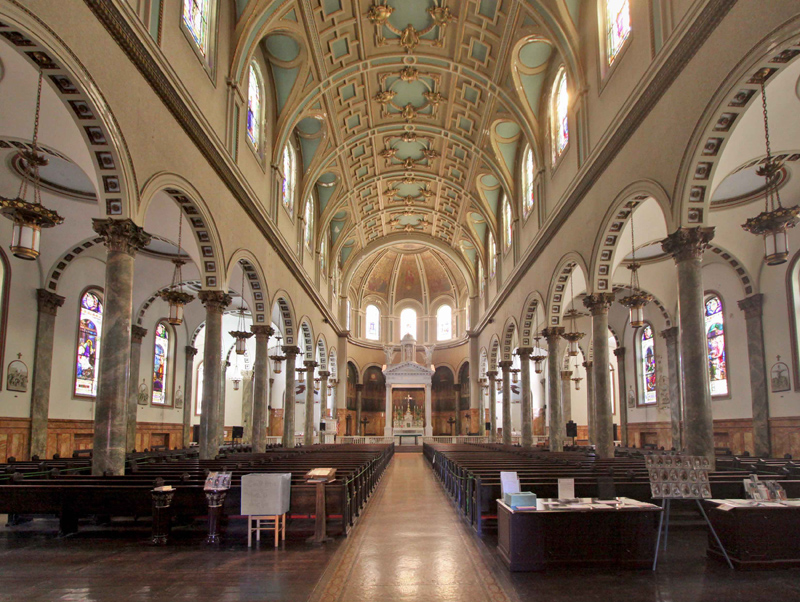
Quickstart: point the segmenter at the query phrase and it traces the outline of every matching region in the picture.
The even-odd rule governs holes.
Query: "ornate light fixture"
[[[644,324],[644,307],[655,297],[640,290],[640,286],[638,272],[640,265],[636,260],[635,254],[636,250],[634,228],[634,213],[631,213],[631,230],[632,260],[627,267],[631,271],[630,290],[630,294],[620,299],[619,303],[629,309],[631,327],[636,328],[641,328]]]
[[[273,348],[273,353],[269,354],[269,358],[273,363],[273,374],[280,374],[282,371],[282,363],[287,357],[281,354],[281,346],[280,342],[283,338],[280,336],[276,336],[276,344]]]
[[[512,383],[517,384],[519,379],[520,368],[510,368],[509,371],[511,373],[511,377]]]
[[[314,389],[315,393],[319,393],[320,392],[321,384],[321,378],[317,377],[315,378],[314,379]]]
[[[182,267],[186,262],[182,257],[182,216],[181,209],[179,206],[178,211],[178,250],[177,255],[172,261],[175,266],[173,274],[172,283],[168,289],[159,292],[159,296],[168,303],[169,307],[168,323],[176,326],[181,325],[183,320],[184,306],[193,300],[194,296],[183,290],[183,284]]]
[[[242,279],[241,288],[242,302],[240,305],[238,312],[238,319],[237,330],[233,331],[228,331],[230,335],[235,338],[235,350],[237,355],[244,355],[246,351],[246,344],[248,339],[254,335],[254,333],[245,330],[246,326],[245,318],[244,293],[244,270],[242,270]]]
[[[757,170],[757,174],[765,178],[765,210],[757,216],[749,219],[742,225],[743,229],[753,234],[763,236],[765,247],[765,261],[767,265],[778,265],[786,262],[789,252],[787,229],[792,228],[798,223],[798,216],[800,209],[798,205],[788,208],[782,206],[778,192],[779,175],[783,167],[783,162],[772,157],[770,142],[767,105],[765,90],[765,78],[762,74],[760,79],[764,124],[766,151],[766,160]]]
[[[574,382],[576,391],[580,391],[580,384],[584,377],[579,376],[578,366],[578,362],[576,357],[573,372],[574,376],[570,379]]]
[[[574,289],[573,287],[574,273],[570,275],[570,296],[573,307],[565,313],[564,317],[569,321],[570,325],[569,331],[562,334],[563,338],[568,341],[568,355],[571,357],[578,355],[578,341],[584,337],[586,333],[578,332],[576,325],[576,318],[584,315],[574,308]]]
[[[534,362],[534,369],[536,374],[540,374],[543,372],[544,362],[547,358],[547,355],[540,352],[541,346],[541,334],[538,328],[538,306],[534,312],[535,318],[535,328],[534,330],[535,334],[534,339],[535,343],[534,352],[530,359]]]
[[[0,212],[14,223],[10,248],[14,256],[26,260],[36,260],[39,255],[41,228],[49,228],[63,223],[64,219],[56,212],[41,205],[41,194],[39,168],[48,165],[48,159],[38,151],[38,137],[42,84],[43,77],[40,69],[39,75],[33,134],[31,147],[20,153],[32,176],[33,184],[33,202],[25,201],[28,185],[28,178],[23,176],[19,191],[15,198],[0,197]]]
[[[238,356],[235,360],[234,366],[231,378],[230,380],[232,381],[234,391],[238,391],[240,387],[242,380],[242,376],[238,366]]]

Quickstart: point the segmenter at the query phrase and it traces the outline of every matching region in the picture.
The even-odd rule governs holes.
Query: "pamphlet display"
[[[232,473],[226,472],[209,472],[204,485],[204,491],[216,491],[227,490],[231,488]]]
[[[654,499],[706,499],[712,497],[710,488],[708,475],[710,464],[707,458],[700,456],[690,456],[678,454],[653,454],[645,457],[646,465],[648,469],[651,488],[651,494]]]

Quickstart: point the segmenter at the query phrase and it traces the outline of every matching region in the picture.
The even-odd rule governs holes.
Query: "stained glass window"
[[[208,49],[209,19],[211,4],[210,0],[184,0],[183,5],[183,17],[184,23],[191,34],[199,50],[204,57],[207,55]]]
[[[99,356],[102,328],[103,302],[98,292],[89,290],[81,298],[79,318],[76,373],[74,391],[77,396],[97,396],[97,379],[99,364]]]
[[[630,17],[629,12],[629,0],[606,0],[607,59],[609,65],[611,65],[617,56],[621,48],[631,31]]]
[[[310,251],[313,247],[314,227],[314,206],[313,197],[309,196],[306,205],[304,217],[305,227],[304,234],[304,238],[306,246]]]
[[[535,188],[534,183],[535,179],[536,169],[532,148],[528,146],[523,157],[523,162],[521,178],[523,198],[523,210],[525,218],[529,215],[535,204]]]
[[[489,277],[490,280],[494,278],[496,272],[497,260],[497,251],[495,242],[493,237],[491,233],[489,234],[488,255]]]
[[[160,323],[156,326],[155,333],[153,373],[152,404],[166,405],[167,376],[170,344],[170,333],[167,327],[164,323]]]
[[[196,374],[195,399],[195,414],[199,416],[202,414],[202,399],[203,395],[204,373],[204,367],[202,361],[198,366]]]
[[[368,305],[366,309],[366,338],[370,340],[379,340],[380,334],[380,310],[374,305]]]
[[[441,341],[452,339],[452,310],[451,306],[446,304],[439,307],[437,311],[437,340]]]
[[[708,349],[709,373],[711,396],[727,395],[728,391],[727,368],[724,331],[723,307],[720,298],[716,295],[708,298],[705,302],[705,327]]]
[[[260,78],[258,68],[255,63],[251,63],[249,70],[248,103],[247,116],[247,133],[249,141],[257,152],[260,147],[260,134],[262,126],[262,109],[261,86]]]
[[[510,204],[508,199],[504,199],[503,206],[503,218],[504,250],[508,250],[513,242],[513,218]]]
[[[483,298],[485,290],[485,284],[483,264],[479,259],[478,262],[478,284],[480,293],[480,297]]]
[[[569,140],[568,117],[568,108],[569,102],[566,71],[562,68],[557,76],[553,90],[551,109],[552,119],[553,155],[554,162],[560,157],[566,147]]]
[[[416,311],[410,308],[405,308],[400,315],[400,326],[401,330],[400,334],[401,338],[410,333],[415,340],[417,337],[417,316]]]
[[[293,210],[294,206],[294,202],[296,175],[296,152],[291,143],[287,143],[284,149],[282,161],[283,180],[282,187],[282,199],[284,207],[289,211],[290,215],[294,216]]]
[[[648,404],[656,403],[657,399],[656,387],[657,383],[656,362],[654,344],[654,335],[653,330],[650,324],[645,324],[640,335],[640,349],[641,367],[642,389],[644,393],[643,403]]]
[[[320,265],[320,273],[324,274],[327,266],[328,244],[328,238],[327,233],[323,236],[320,248],[320,257],[319,261]],[[334,297],[335,295],[335,287],[334,289]]]
[[[351,325],[351,304],[349,300],[349,298],[346,302],[346,329],[350,331]]]

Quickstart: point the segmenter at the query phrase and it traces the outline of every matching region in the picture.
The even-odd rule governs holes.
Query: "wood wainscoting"
[[[92,448],[94,429],[92,420],[50,419],[48,423],[47,450],[47,458],[52,458],[56,452],[62,457],[70,457],[74,451]],[[30,448],[30,418],[0,418],[0,461],[5,462],[10,456],[21,460],[29,460]],[[137,426],[136,439],[136,450],[142,450],[157,445],[164,445],[170,448],[180,447],[182,443],[182,424],[147,422],[138,422]]]

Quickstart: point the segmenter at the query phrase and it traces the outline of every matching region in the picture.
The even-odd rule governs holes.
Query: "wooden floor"
[[[658,571],[573,570],[509,574],[498,559],[492,534],[480,539],[460,519],[420,453],[396,454],[370,503],[351,535],[320,547],[304,543],[309,532],[296,520],[283,548],[247,549],[244,519],[230,519],[223,544],[216,548],[204,545],[203,522],[174,529],[171,545],[158,549],[148,544],[149,523],[100,525],[81,524],[80,532],[68,538],[57,538],[57,519],[41,519],[14,527],[0,527],[0,601],[145,602],[187,601],[200,602],[281,601],[348,602],[373,601],[468,602],[478,601],[547,602],[578,600],[585,602],[714,602],[800,600],[800,569],[735,574],[718,561],[705,558],[706,533],[699,529],[673,529]]]

